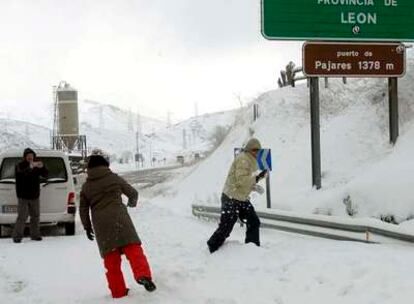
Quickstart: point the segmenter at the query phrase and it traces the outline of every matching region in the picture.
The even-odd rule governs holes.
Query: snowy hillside
[[[387,81],[383,79],[349,79],[346,86],[339,80],[330,80],[327,90],[321,80],[321,136],[323,189],[319,191],[311,188],[311,171],[309,90],[304,83],[295,88],[286,88],[265,93],[255,101],[259,104],[261,116],[257,122],[251,123],[252,105],[247,108],[229,135],[217,151],[195,169],[182,184],[182,201],[218,205],[219,198],[229,166],[233,158],[233,149],[242,145],[252,135],[258,137],[264,146],[272,149],[274,168],[271,177],[272,207],[277,209],[326,214],[347,215],[343,200],[350,195],[352,208],[358,217],[392,215],[400,222],[414,216],[414,191],[412,185],[414,181],[414,101],[414,60],[410,58],[407,70],[407,75],[399,81],[400,115],[400,138],[395,148],[389,144],[388,125],[388,92]],[[265,207],[265,197],[254,197],[255,206]]]
[[[50,142],[50,130],[44,127],[30,123],[26,122],[8,119],[0,119],[0,152],[9,149],[23,149],[29,146],[34,147],[42,147],[49,146]]]
[[[84,101],[79,103],[80,119],[80,133],[86,135],[89,149],[100,148],[113,155],[115,159],[123,159],[123,162],[132,162],[137,147],[136,132],[139,128],[139,149],[146,161],[144,165],[149,166],[151,158],[156,158],[156,164],[167,162],[176,162],[176,155],[182,155],[188,160],[192,159],[195,153],[203,154],[211,150],[213,146],[212,137],[217,127],[228,129],[234,124],[236,110],[232,111],[201,115],[173,125],[168,125],[167,122],[138,115],[132,111],[124,110],[114,106],[91,101]],[[37,111],[35,116],[19,111],[12,106],[2,106],[3,115],[7,112],[7,118],[0,119],[2,144],[0,146],[0,152],[10,148],[22,148],[27,146],[40,147],[50,147],[50,138],[51,130],[47,127],[52,125],[51,115],[48,110]]]
[[[152,132],[164,127],[168,124],[164,121],[140,115],[138,119],[136,111],[130,111],[111,105],[88,100],[84,100],[79,103],[80,120],[82,125],[85,125],[92,128],[105,130],[109,129],[124,132],[135,131],[137,126],[138,121],[142,133],[147,133]]]
[[[126,111],[115,107],[87,101],[81,105],[81,132],[87,136],[88,142],[88,146],[92,148],[98,147],[131,161],[137,145],[136,135],[137,125],[140,131],[139,142],[140,152],[147,161],[153,157],[158,161],[166,159],[167,162],[175,161],[176,155],[182,155],[188,158],[192,157],[195,152],[206,152],[210,150],[212,145],[210,139],[210,135],[214,132],[214,128],[218,126],[229,127],[233,125],[234,121],[235,112],[232,111],[212,114],[207,114],[194,118],[169,126],[166,122],[139,116],[132,112]]]

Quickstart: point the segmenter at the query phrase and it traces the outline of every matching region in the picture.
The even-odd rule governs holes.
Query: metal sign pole
[[[321,169],[320,136],[320,117],[319,94],[319,77],[310,77],[310,90],[311,124],[311,134],[312,156],[312,183],[317,189],[321,189]]]
[[[266,181],[266,194],[267,204],[267,208],[271,209],[271,193],[270,188],[271,190],[270,185],[270,174],[271,173],[267,174]]]
[[[398,79],[396,78],[389,78],[388,82],[389,90],[389,120],[390,136],[390,140],[391,144],[395,145],[397,141],[399,134],[399,112],[398,108],[399,104],[398,97]]]

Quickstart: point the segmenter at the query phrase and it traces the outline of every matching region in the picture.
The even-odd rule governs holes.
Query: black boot
[[[144,286],[145,289],[149,292],[151,292],[155,290],[156,288],[156,286],[150,278],[144,277],[142,277],[137,279],[137,283]]]
[[[31,240],[36,241],[42,241],[42,237],[38,236],[39,237],[32,237]]]
[[[13,238],[13,242],[16,243],[21,243],[22,239],[20,238]]]
[[[211,242],[207,242],[208,247],[209,251],[211,254],[218,250],[217,246],[215,246],[211,244],[209,243]]]

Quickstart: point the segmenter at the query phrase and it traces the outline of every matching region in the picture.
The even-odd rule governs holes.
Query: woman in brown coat
[[[121,268],[121,255],[124,253],[129,261],[137,283],[143,285],[147,291],[154,291],[156,287],[152,280],[150,268],[141,246],[141,242],[138,236],[132,221],[126,208],[137,206],[138,192],[122,178],[112,172],[109,168],[109,163],[102,155],[91,155],[88,162],[88,177],[86,182],[82,188],[80,198],[80,217],[88,238],[93,242],[95,234],[101,255],[104,260],[104,264],[107,270],[106,274],[109,287],[114,298],[120,298],[126,296],[129,290],[126,286]],[[122,202],[121,194],[125,194],[129,200],[126,207]]]

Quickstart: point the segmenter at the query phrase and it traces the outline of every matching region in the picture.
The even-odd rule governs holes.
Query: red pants
[[[121,254],[124,253],[129,261],[135,279],[138,279],[142,277],[152,278],[150,268],[146,257],[144,253],[140,244],[131,244],[113,251],[108,254],[104,257],[104,264],[107,271],[106,275],[108,283],[109,288],[111,291],[113,298],[119,298],[124,297],[127,293],[127,289],[121,268]]]

